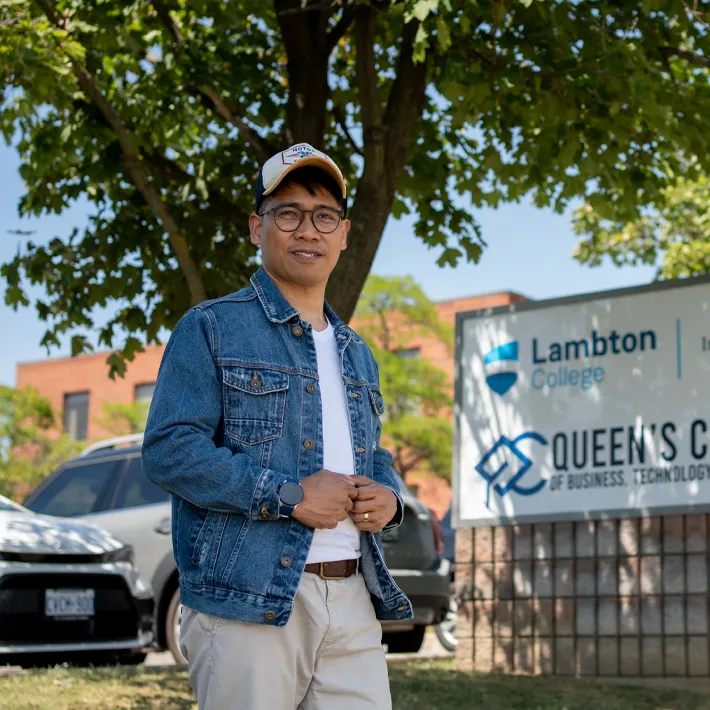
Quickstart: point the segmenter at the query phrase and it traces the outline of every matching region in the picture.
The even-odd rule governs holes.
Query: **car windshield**
[[[25,508],[5,497],[0,494],[0,511],[9,512],[29,512]]]

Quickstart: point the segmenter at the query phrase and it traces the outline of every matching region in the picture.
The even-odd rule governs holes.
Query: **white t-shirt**
[[[354,464],[351,432],[339,353],[333,327],[329,322],[323,331],[312,330],[316,349],[322,408],[324,457],[323,468],[336,473],[347,475],[354,475]],[[334,529],[316,529],[307,560],[307,564],[360,558],[360,533],[349,516]]]

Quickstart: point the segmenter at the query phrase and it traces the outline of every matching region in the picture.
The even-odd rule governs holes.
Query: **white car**
[[[185,662],[179,647],[180,602],[177,571],[172,550],[170,496],[146,478],[142,471],[141,456],[142,435],[135,434],[91,444],[81,455],[67,462],[41,483],[25,500],[27,507],[39,513],[79,519],[100,526],[135,548],[136,565],[150,583],[155,596],[155,641],[157,649],[169,649],[178,664]],[[397,478],[404,504],[404,521],[400,527],[383,535],[384,555],[397,583],[413,603],[415,616],[412,621],[383,622],[383,640],[390,653],[415,653],[422,646],[426,626],[438,624],[445,616],[450,605],[450,562],[443,558],[443,536],[437,519],[407,488],[403,481]]]
[[[64,661],[83,660],[97,663],[112,659],[127,663],[140,663],[145,657],[145,649],[152,641],[153,598],[151,589],[138,572],[132,560],[132,549],[104,530],[84,523],[36,514],[0,495],[0,664],[34,662],[38,656]]]

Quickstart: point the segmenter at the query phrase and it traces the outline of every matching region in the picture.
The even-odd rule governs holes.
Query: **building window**
[[[64,432],[68,434],[75,440],[86,440],[88,432],[89,392],[79,392],[79,393],[64,394],[64,407],[63,422]]]
[[[142,384],[135,385],[134,396],[134,401],[138,402],[141,401],[150,402],[152,398],[155,387],[155,383],[146,383]]]

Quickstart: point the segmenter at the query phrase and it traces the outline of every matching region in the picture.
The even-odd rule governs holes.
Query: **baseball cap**
[[[256,185],[256,206],[257,212],[264,197],[274,192],[279,185],[288,174],[294,170],[308,166],[320,168],[334,179],[342,192],[342,200],[344,205],[347,197],[346,182],[340,170],[334,161],[327,155],[307,143],[298,143],[278,153],[265,162],[259,172]]]

